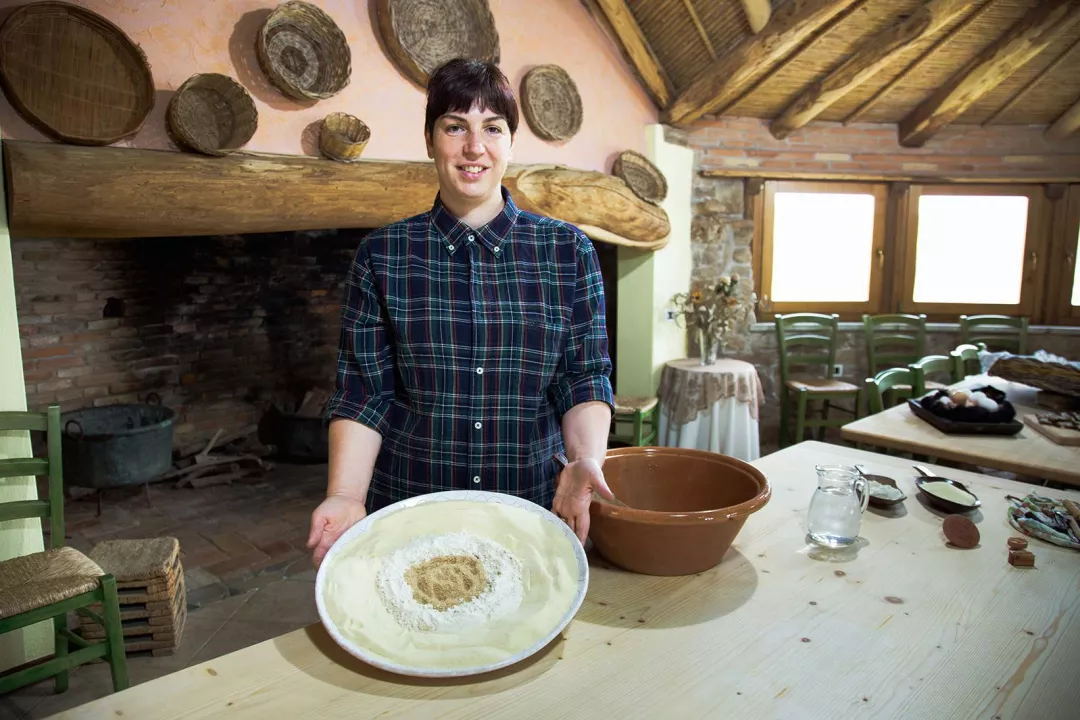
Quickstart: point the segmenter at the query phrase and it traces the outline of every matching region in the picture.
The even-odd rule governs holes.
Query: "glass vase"
[[[719,339],[712,336],[704,330],[698,329],[698,345],[701,365],[711,365],[715,363],[718,355]]]

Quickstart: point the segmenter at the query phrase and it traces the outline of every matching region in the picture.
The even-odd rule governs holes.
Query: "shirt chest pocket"
[[[566,342],[566,326],[561,320],[548,317],[539,310],[526,310],[510,318],[508,335],[511,339],[511,356],[516,362],[507,364],[508,375],[517,380],[517,392],[525,399],[539,399],[544,396],[559,366]]]

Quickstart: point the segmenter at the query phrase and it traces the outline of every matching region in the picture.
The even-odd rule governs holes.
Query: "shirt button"
[[[454,249],[454,245],[450,244],[452,245],[448,245],[448,250],[452,252],[455,248]]]
[[[497,246],[493,248],[493,252],[495,253],[499,253],[500,251],[500,247]]]
[[[476,372],[478,375],[482,375],[483,373],[483,369],[482,367],[478,367],[477,369],[476,367]]]
[[[467,239],[469,242],[473,242],[474,240],[474,236],[472,235],[468,235]]]
[[[482,428],[482,423],[478,421],[474,423],[474,428],[478,430]]]
[[[475,483],[480,483],[480,477],[478,476],[474,476],[473,481]]]

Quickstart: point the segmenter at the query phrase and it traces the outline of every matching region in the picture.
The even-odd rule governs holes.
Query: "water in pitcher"
[[[812,498],[808,514],[808,531],[810,540],[817,544],[832,548],[849,546],[856,541],[861,525],[861,519],[868,497],[866,482],[854,469],[838,466],[817,466],[819,485]]]

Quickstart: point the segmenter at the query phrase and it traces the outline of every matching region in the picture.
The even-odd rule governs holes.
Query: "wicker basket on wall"
[[[302,101],[326,99],[336,94],[349,84],[351,72],[351,51],[344,34],[327,13],[310,3],[292,0],[279,5],[273,10],[257,36],[256,53],[260,65],[273,85],[289,98]]]
[[[340,112],[335,112],[327,115],[323,120],[320,130],[320,149],[323,155],[331,159],[346,162],[351,162],[358,159],[370,138],[370,130],[363,121],[351,115]]]
[[[178,88],[167,109],[167,128],[172,138],[184,149],[214,156],[223,156],[241,148],[251,139],[258,125],[258,114],[252,98],[240,84],[228,76],[214,73],[194,74]]]
[[[568,73],[558,65],[548,64],[535,67],[525,74],[521,83],[521,105],[527,122],[535,134],[546,140],[559,141],[570,139],[580,130],[583,120],[582,102],[575,83]]]
[[[650,161],[643,155],[634,151],[628,150],[619,154],[613,163],[612,174],[624,180],[633,192],[641,199],[653,203],[658,204],[666,198],[668,189],[666,179],[662,172]]]

